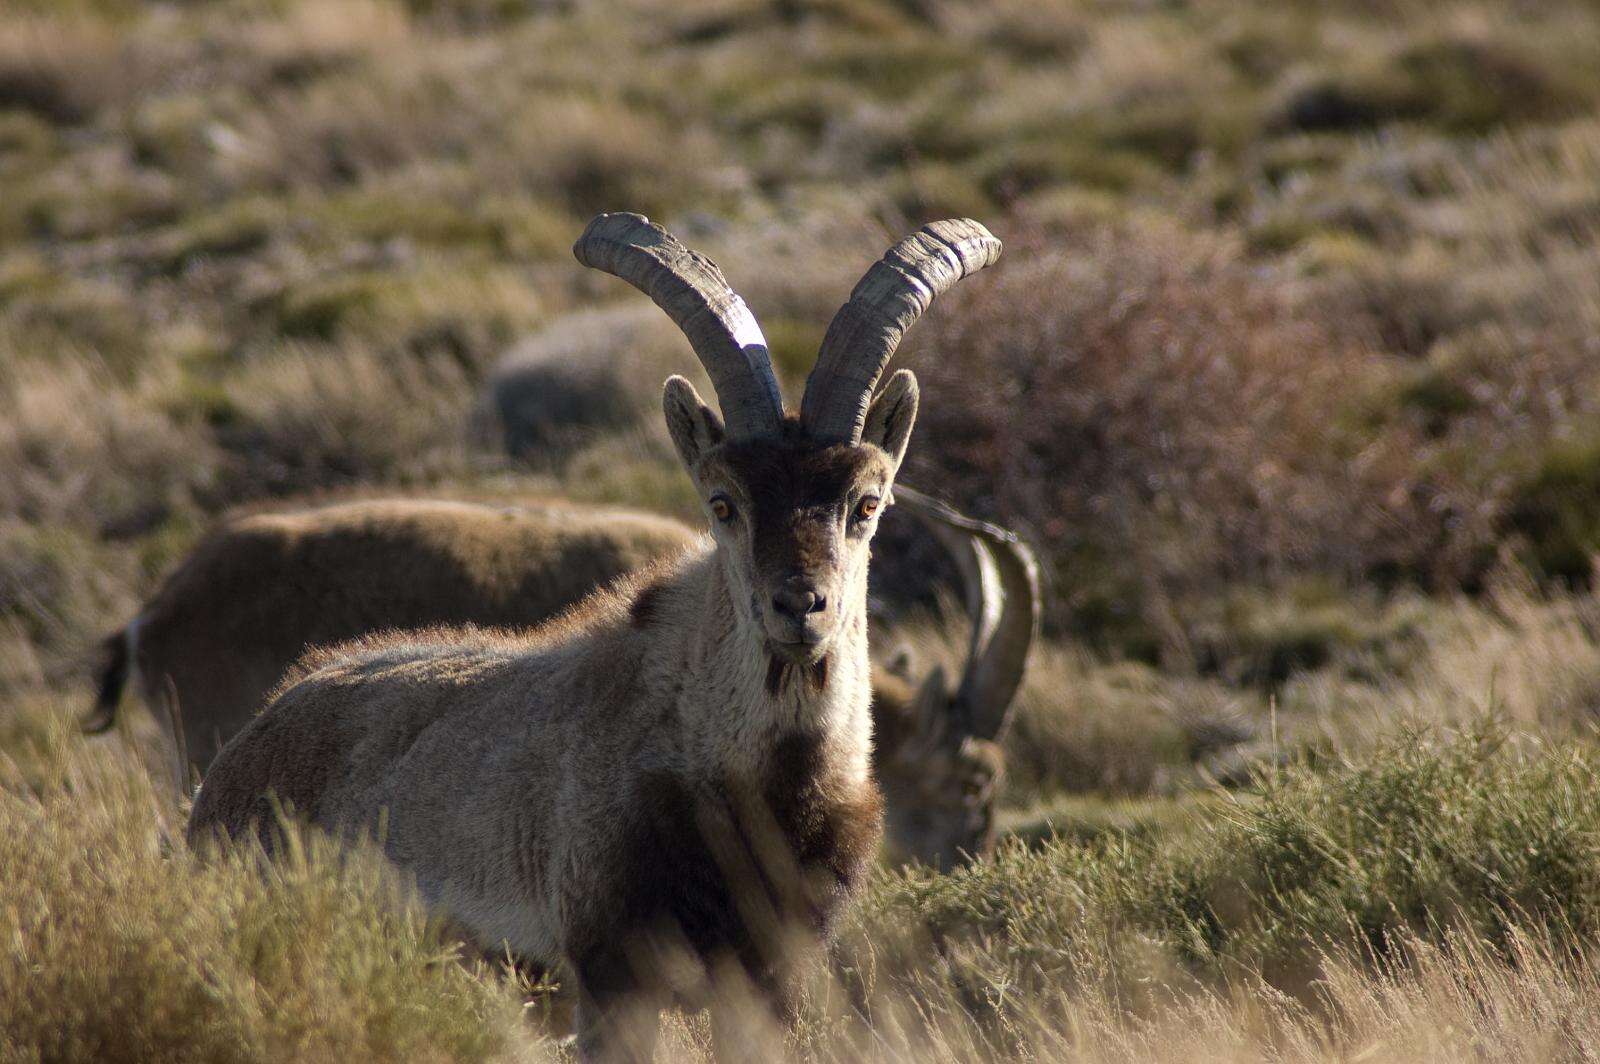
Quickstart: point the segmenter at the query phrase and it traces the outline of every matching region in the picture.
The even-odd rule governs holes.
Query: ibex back
[[[830,326],[796,418],[785,416],[760,329],[713,265],[637,215],[601,215],[574,248],[580,261],[620,276],[647,293],[684,329],[718,391],[720,419],[681,377],[668,380],[663,401],[669,433],[709,515],[712,545],[588,600],[586,609],[519,639],[458,630],[374,640],[314,654],[215,762],[193,806],[190,838],[260,831],[270,850],[276,805],[338,833],[379,833],[386,854],[413,874],[422,893],[488,949],[501,942],[531,961],[569,964],[579,987],[579,1047],[586,1057],[648,1056],[661,1008],[674,1000],[711,1001],[733,971],[784,1021],[795,1016],[794,934],[823,935],[864,871],[881,830],[881,799],[871,775],[866,601],[868,545],[909,441],[917,407],[916,381],[902,370],[874,397],[877,380],[900,338],[937,292],[996,257],[999,243],[974,222],[940,222],[903,241],[870,270]],[[714,1034],[727,1052],[740,1052],[743,1011],[712,1002]]]

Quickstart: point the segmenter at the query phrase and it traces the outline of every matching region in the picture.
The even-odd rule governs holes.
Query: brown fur
[[[903,369],[872,390],[901,332],[890,328],[846,352],[832,327],[805,401],[807,432],[781,426],[781,404],[759,329],[714,266],[638,215],[600,214],[573,247],[579,261],[618,275],[649,293],[685,332],[729,403],[731,434],[683,377],[668,378],[662,400],[668,431],[711,524],[711,550],[690,551],[658,576],[659,624],[637,624],[638,586],[600,592],[566,617],[521,639],[484,639],[471,630],[371,643],[326,657],[292,682],[223,750],[192,806],[190,841],[272,831],[271,806],[279,799],[326,831],[373,835],[388,857],[411,873],[425,902],[461,924],[481,947],[500,941],[535,963],[566,962],[578,976],[578,1048],[584,1059],[649,1058],[663,1005],[673,998],[711,1003],[719,1056],[750,1047],[728,988],[748,985],[782,1020],[794,1019],[792,934],[823,935],[863,874],[882,829],[882,802],[872,776],[867,601],[869,543],[908,446],[919,399],[914,377]],[[915,282],[901,278],[899,296],[935,293],[992,259],[999,246],[977,223],[941,223],[890,251],[923,267]],[[856,293],[842,320],[895,307],[894,292]],[[945,232],[972,237],[952,261],[921,246]],[[772,658],[788,661],[806,682],[768,683]]]
[[[779,1019],[791,1022],[796,1012],[794,974],[789,966],[782,934],[786,918],[816,936],[825,936],[841,903],[855,890],[876,842],[882,803],[876,789],[828,786],[816,737],[797,732],[779,740],[757,780],[722,779],[703,793],[692,792],[670,773],[656,773],[640,781],[637,806],[649,815],[631,824],[629,844],[617,848],[620,863],[603,879],[617,891],[605,922],[579,930],[579,955],[590,957],[591,969],[609,966],[618,941],[617,926],[647,928],[685,943],[694,957],[732,957],[758,988],[771,997]],[[739,912],[753,905],[761,908],[769,919],[742,919]],[[590,971],[589,984],[607,975]]]
[[[796,570],[832,564],[830,544],[815,531],[829,525],[805,519],[838,506],[847,485],[860,475],[864,463],[859,448],[837,446],[809,452],[801,463],[784,462],[785,448],[761,440],[728,446],[720,459],[740,482],[749,486],[758,571]],[[791,432],[799,431],[796,422],[786,423]]]
[[[648,558],[673,557],[703,541],[703,536],[675,520],[639,512],[550,501],[512,507],[430,500],[368,498],[282,512],[256,510],[224,521],[178,568],[142,612],[137,651],[139,679],[152,705],[170,710],[169,686],[180,715],[176,727],[192,738],[190,765],[202,771],[273,693],[345,652],[440,638],[443,630],[464,625],[525,629],[564,615],[571,622],[576,601]],[[877,666],[873,669],[874,771],[890,801],[886,840],[891,857],[946,865],[956,855],[936,826],[966,819],[981,822],[961,846],[976,856],[992,849],[992,814],[969,803],[970,792],[994,794],[1003,766],[992,743],[975,752],[994,762],[990,771],[957,748],[929,750],[921,741],[915,688],[905,677]],[[121,633],[107,641],[108,670],[91,728],[108,729],[127,670],[127,640]],[[640,570],[630,587],[629,621],[641,630],[663,621],[661,580]],[[787,682],[789,667],[774,657],[766,680],[773,695]],[[483,630],[475,638],[490,641],[502,637]]]

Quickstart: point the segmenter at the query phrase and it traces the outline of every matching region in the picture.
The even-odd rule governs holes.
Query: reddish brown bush
[[[939,487],[967,506],[1021,524],[1047,552],[1056,582],[1052,621],[1069,627],[1177,638],[1170,604],[1221,579],[1272,580],[1293,572],[1365,574],[1415,567],[1445,532],[1435,488],[1416,472],[1403,426],[1372,435],[1372,425],[1353,425],[1350,403],[1382,379],[1388,362],[1348,339],[1355,331],[1306,311],[1290,283],[1244,260],[1234,244],[1176,233],[1103,230],[1057,238],[1013,238],[1005,266],[970,283],[931,318],[907,358],[922,379],[927,401],[909,469],[916,482]]]

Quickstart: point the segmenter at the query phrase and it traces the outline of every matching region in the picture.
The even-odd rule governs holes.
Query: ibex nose
[[[817,593],[809,582],[804,577],[791,577],[773,595],[773,605],[776,611],[796,620],[803,620],[807,615],[823,612],[826,608],[826,601],[823,596]]]

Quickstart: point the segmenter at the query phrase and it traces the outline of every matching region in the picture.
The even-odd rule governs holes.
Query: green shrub
[[[1401,734],[1359,761],[1295,767],[1267,776],[1254,796],[1202,803],[1158,831],[1096,832],[1089,843],[1064,839],[1033,848],[1006,846],[998,858],[940,878],[919,872],[881,880],[852,927],[852,948],[873,951],[879,979],[914,985],[925,974],[891,943],[938,942],[946,976],[961,984],[1009,987],[1007,999],[1024,1008],[1032,993],[1081,978],[1081,948],[1106,949],[1131,983],[1154,968],[1176,989],[1187,975],[1216,985],[1241,972],[1259,972],[1289,989],[1304,989],[1329,951],[1381,958],[1410,936],[1443,944],[1456,931],[1510,954],[1519,928],[1585,940],[1600,931],[1600,809],[1588,798],[1598,763],[1590,745],[1515,744],[1487,725],[1463,734]]]
[[[1540,574],[1585,586],[1593,576],[1594,558],[1600,551],[1600,440],[1579,440],[1554,444],[1542,455],[1536,469],[1513,494],[1506,518],[1506,528],[1526,538],[1528,561]]]
[[[1163,886],[1132,907],[1177,929],[1206,928],[1206,949],[1195,958],[1212,962],[1226,957],[1258,963],[1293,961],[1298,951],[1343,941],[1384,953],[1388,937],[1407,930],[1434,937],[1459,927],[1504,945],[1510,927],[1531,920],[1587,938],[1600,928],[1600,816],[1583,797],[1596,769],[1594,750],[1580,745],[1515,747],[1493,726],[1453,736],[1401,734],[1364,760],[1319,771],[1301,767],[1267,783],[1259,801],[1235,807],[1217,823],[1208,825],[1172,866],[1183,889]],[[1238,913],[1227,913],[1223,900],[1244,905]]]

